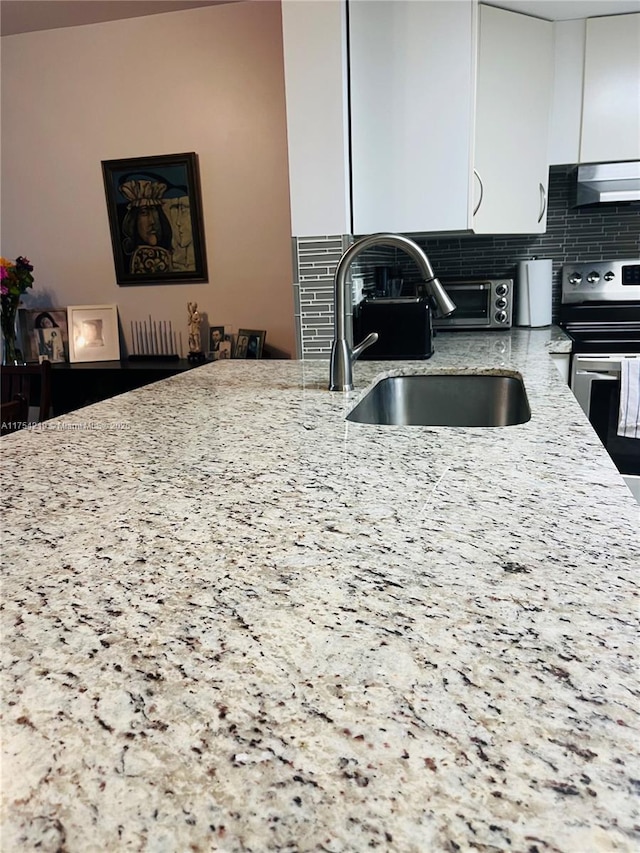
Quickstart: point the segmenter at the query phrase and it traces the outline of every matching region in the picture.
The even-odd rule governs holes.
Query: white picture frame
[[[105,361],[118,361],[120,357],[120,349],[117,304],[104,304],[100,305],[76,305],[67,307],[67,315],[69,346],[69,359],[70,363]]]

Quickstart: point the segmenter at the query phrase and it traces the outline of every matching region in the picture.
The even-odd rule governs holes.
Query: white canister
[[[520,326],[539,327],[551,325],[552,321],[552,259],[533,259],[519,262],[518,269],[516,308],[516,325]]]

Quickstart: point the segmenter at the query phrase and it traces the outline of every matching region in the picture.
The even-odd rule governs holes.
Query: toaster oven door
[[[491,283],[487,281],[479,282],[442,282],[445,289],[456,305],[456,311],[449,317],[434,319],[434,325],[439,328],[488,328],[491,324]]]

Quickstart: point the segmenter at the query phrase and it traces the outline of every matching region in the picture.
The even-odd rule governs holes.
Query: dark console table
[[[184,359],[178,360],[167,360],[145,361],[114,361],[74,363],[56,363],[52,365],[52,403],[54,416],[63,415],[92,403],[98,402],[199,366]]]

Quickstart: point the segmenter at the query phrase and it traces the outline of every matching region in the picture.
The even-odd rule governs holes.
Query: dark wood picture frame
[[[117,283],[126,286],[203,282],[208,280],[203,224],[201,195],[197,155],[190,153],[101,161]]]
[[[235,347],[233,357],[236,359],[261,359],[266,333],[266,330],[257,330],[239,329],[236,338]]]

